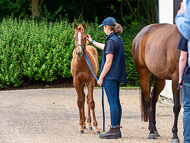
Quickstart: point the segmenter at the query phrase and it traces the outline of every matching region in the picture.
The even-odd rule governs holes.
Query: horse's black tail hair
[[[144,95],[141,89],[140,90],[140,96],[141,110],[141,121],[148,122],[149,118],[148,113],[148,106],[145,104],[144,99]]]

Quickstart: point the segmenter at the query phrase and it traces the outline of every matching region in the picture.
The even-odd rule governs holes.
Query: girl
[[[104,83],[105,90],[109,104],[110,108],[111,124],[110,130],[106,133],[99,136],[102,139],[114,139],[121,138],[120,123],[121,122],[122,110],[119,98],[119,87],[120,83],[126,83],[127,81],[126,76],[125,55],[124,47],[122,39],[118,34],[123,32],[123,28],[120,24],[116,23],[116,20],[112,17],[107,17],[99,27],[103,27],[105,34],[108,35],[105,39],[105,44],[99,43],[93,40],[92,40],[91,36],[87,34],[87,40],[93,45],[103,50],[102,53],[102,57],[99,81],[98,79],[97,84],[100,86]]]

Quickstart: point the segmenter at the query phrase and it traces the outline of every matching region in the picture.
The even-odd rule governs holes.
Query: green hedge
[[[11,86],[18,87],[24,80],[22,79],[33,80],[38,80],[50,82],[57,78],[58,74],[64,78],[67,77],[71,77],[70,67],[71,63],[72,56],[72,52],[74,48],[74,41],[73,36],[74,34],[73,23],[69,23],[66,21],[58,21],[54,23],[49,23],[45,20],[39,22],[35,22],[35,20],[24,19],[24,20],[15,19],[9,18],[11,19],[4,19],[0,25],[0,87],[4,88],[7,86]],[[135,36],[139,31],[143,27],[135,24],[130,28],[125,28],[124,33],[120,35],[123,39],[125,48],[126,61],[128,77],[128,84],[135,85],[139,84],[138,77],[133,62],[132,57],[131,44]],[[87,23],[87,33],[91,35],[94,40],[104,43],[105,39],[105,35],[102,28],[99,28],[97,21],[94,23]],[[99,62],[101,59],[101,52],[102,51],[98,50],[99,56]]]

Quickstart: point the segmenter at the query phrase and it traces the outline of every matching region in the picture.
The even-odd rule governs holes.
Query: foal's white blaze
[[[78,36],[78,40],[79,44],[81,45],[81,33],[79,31]],[[81,49],[82,51],[81,46],[79,46],[80,47],[80,51]]]

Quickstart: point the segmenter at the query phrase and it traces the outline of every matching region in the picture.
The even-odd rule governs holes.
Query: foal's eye
[[[75,41],[75,36],[74,39]]]

